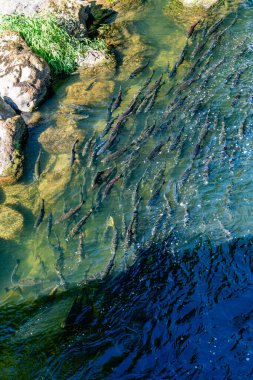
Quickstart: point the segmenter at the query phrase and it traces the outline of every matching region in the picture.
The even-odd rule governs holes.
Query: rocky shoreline
[[[26,114],[31,112],[38,107],[48,94],[54,75],[49,63],[31,49],[23,38],[16,31],[8,30],[1,33],[0,38],[0,92],[1,102],[0,117],[1,121],[0,152],[2,164],[0,168],[0,182],[14,182],[19,179],[23,171],[25,137],[27,133],[27,124],[29,124]],[[25,1],[15,0],[8,2],[0,0],[0,17],[21,14],[25,17],[46,17],[52,15],[61,21],[62,28],[67,31],[68,35],[81,41],[88,38],[89,27],[96,31],[104,20],[114,13],[122,11],[122,7],[139,6],[142,0],[137,1],[125,0],[117,1],[99,0],[95,1],[87,0],[29,0]],[[87,49],[86,53],[77,55],[76,67],[91,68],[102,65],[108,61],[105,51],[92,48]],[[183,0],[182,3],[187,6],[201,6],[207,8],[217,0],[193,0]],[[100,31],[100,36],[108,41],[107,32]],[[12,110],[9,119],[7,109]],[[17,133],[18,125],[23,133]],[[131,62],[134,56],[130,56]]]
[[[26,114],[32,112],[45,99],[48,94],[54,74],[50,68],[48,62],[33,51],[19,33],[12,30],[7,30],[1,33],[0,40],[0,100],[1,104],[0,115],[0,154],[1,158],[0,173],[0,182],[9,183],[13,183],[21,177],[23,170],[24,150],[27,133],[26,117],[22,118],[22,113]],[[91,2],[75,0],[68,1],[64,0],[47,0],[17,1],[8,2],[0,0],[0,16],[12,16],[21,15],[25,17],[47,17],[47,15],[53,16],[60,20],[63,26],[62,27],[71,36],[77,37],[80,39],[87,37],[88,27],[92,22]],[[102,64],[107,60],[106,52],[89,48],[84,55],[78,55],[76,66],[89,68]]]

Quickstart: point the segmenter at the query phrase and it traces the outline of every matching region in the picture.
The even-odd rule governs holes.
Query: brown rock
[[[46,94],[48,87],[50,84],[50,69],[46,62],[35,54],[32,51],[21,37],[15,32],[8,31],[0,36],[0,96],[16,110],[27,112],[32,110],[42,101]]]
[[[22,117],[16,114],[15,111],[0,98],[0,182],[15,182],[22,175],[23,171],[24,151],[24,145],[27,135],[27,127]]]

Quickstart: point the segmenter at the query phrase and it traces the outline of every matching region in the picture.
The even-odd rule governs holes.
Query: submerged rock
[[[106,82],[103,79],[103,75],[99,75],[95,76],[90,70],[85,71],[84,69],[80,71],[80,77],[90,79],[88,78],[95,78],[95,80],[92,84],[92,88],[86,91],[83,85],[84,81],[77,82],[67,87],[66,92],[66,98],[64,101],[64,106],[71,107],[71,103],[76,102],[81,108],[83,104],[91,106],[97,103],[100,103],[104,101],[108,101],[113,92],[114,88],[114,82],[108,78]],[[90,72],[90,77],[88,75]]]
[[[53,126],[49,128],[42,132],[39,138],[39,142],[42,144],[44,150],[51,154],[59,154],[68,153],[70,154],[72,145],[77,139],[81,141],[84,139],[84,132],[76,127],[76,123],[71,120],[67,121],[67,116],[59,115],[57,119],[57,126],[53,127]]]
[[[50,69],[45,60],[34,54],[17,32],[6,31],[0,38],[0,96],[16,110],[28,112],[35,108],[43,99],[45,96],[50,83]]]
[[[26,139],[27,133],[27,127],[24,121],[21,116],[17,115],[15,111],[7,104],[0,98],[0,182],[13,182],[18,179],[22,175],[23,171],[24,150],[24,144]]]
[[[83,56],[80,56],[77,61],[77,65],[80,67],[86,68],[93,67],[100,64],[104,63],[107,59],[107,58],[104,52],[92,49],[89,49],[87,53]]]
[[[59,197],[64,191],[71,178],[70,161],[68,154],[61,154],[57,157],[52,157],[48,165],[48,170],[44,174],[39,184],[38,188],[40,195],[40,197],[47,200],[47,204],[53,201],[55,197]],[[39,204],[37,204],[37,208],[41,207],[39,202]]]
[[[18,233],[20,233],[23,227],[24,221],[23,216],[18,212],[8,207],[0,205],[0,238],[7,239],[11,239],[16,237]]]

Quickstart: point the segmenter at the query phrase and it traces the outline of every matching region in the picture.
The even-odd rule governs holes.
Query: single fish
[[[73,144],[71,150],[71,156],[70,163],[70,167],[72,167],[76,159],[76,147],[79,141],[79,139],[77,139]]]
[[[103,163],[107,163],[108,162],[113,161],[122,155],[127,151],[129,147],[124,147],[111,154],[103,159],[102,160]]]
[[[231,239],[233,238],[231,233],[228,229],[227,230],[219,219],[218,218],[218,222],[219,224],[221,229],[228,240],[233,240]]]
[[[149,205],[147,206],[153,206],[157,200],[164,185],[166,181],[165,180],[164,178],[161,183],[157,187],[153,189],[152,194],[147,204]]]
[[[202,127],[199,138],[198,142],[194,149],[192,157],[193,160],[197,157],[200,151],[200,149],[202,145],[203,141],[206,136],[208,132],[209,125],[208,120],[208,114],[206,120],[206,121],[204,126]]]
[[[36,230],[43,221],[45,213],[45,203],[43,198],[42,200],[40,211],[40,213],[38,218],[36,222],[35,223],[34,227]]]
[[[61,285],[64,289],[68,289],[69,286],[62,272],[56,268],[56,273],[59,279],[60,287]]]
[[[117,249],[118,245],[118,232],[116,227],[114,225],[113,232],[112,241],[111,245],[111,249],[112,255],[116,254]]]
[[[125,239],[125,244],[128,249],[136,240],[137,238],[138,214],[138,207],[140,200],[136,205],[132,215],[132,218],[127,229]]]
[[[113,97],[110,104],[109,105],[107,109],[106,123],[107,123],[111,120],[112,116],[112,107],[115,101],[115,98]]]
[[[190,80],[192,76],[196,70],[196,69],[203,60],[202,57],[200,58],[198,58],[190,69],[184,77],[183,80],[186,81]]]
[[[113,253],[111,258],[109,262],[101,276],[101,279],[104,280],[111,272],[114,266],[115,261],[116,253]]]
[[[226,139],[226,125],[224,121],[224,120],[222,121],[221,130],[219,136],[219,143],[220,145],[224,143]]]
[[[166,214],[166,218],[167,220],[171,219],[172,209],[170,201],[167,195],[168,194],[164,194],[164,198],[166,203],[165,208]],[[169,188],[170,186],[172,182],[173,181],[170,181]],[[167,185],[166,190],[168,186],[169,185]]]
[[[68,241],[69,239],[74,237],[80,230],[87,221],[88,219],[91,215],[93,211],[92,207],[87,213],[71,230],[66,240]]]
[[[187,80],[180,85],[179,86],[175,91],[175,93],[179,93],[180,92],[184,89],[188,87],[194,82],[201,77],[199,76],[201,75],[195,75],[195,76]]]
[[[204,165],[204,173],[203,171],[204,184],[206,184],[206,186],[209,182],[210,170],[211,172],[210,167],[211,163],[213,159],[214,155],[212,154],[206,161]]]
[[[193,34],[197,26],[198,26],[201,21],[201,19],[200,19],[197,21],[193,24],[192,24],[187,33],[187,38],[190,38]]]
[[[229,167],[231,170],[235,170],[234,169],[236,158],[236,156],[239,149],[238,150],[238,146],[239,145],[235,144],[232,151],[229,161]]]
[[[170,72],[169,74],[169,78],[172,78],[177,72],[178,67],[182,64],[185,58],[186,53],[188,48],[188,39],[182,51],[178,60],[175,64],[173,68]]]
[[[142,185],[144,175],[146,174],[144,172],[144,174],[139,180],[136,185],[133,191],[132,196],[132,204],[134,208],[135,208],[139,198],[140,198],[140,189]]]
[[[146,63],[135,70],[130,74],[128,79],[132,79],[138,75],[139,74],[143,72],[148,65],[149,65],[150,61],[148,60]]]
[[[95,150],[91,151],[91,152],[89,156],[89,160],[87,164],[87,167],[90,168],[91,168],[95,161],[96,157],[96,150]]]
[[[53,216],[51,211],[48,218],[47,229],[47,239],[49,239],[51,235],[53,223]]]
[[[144,83],[143,86],[141,93],[149,84],[150,84],[154,75],[155,71],[153,69],[151,74]]]
[[[79,212],[85,202],[86,201],[82,199],[80,203],[74,208],[70,208],[69,210],[56,220],[56,224],[63,222],[69,219],[70,217],[74,215],[78,212]]]
[[[37,278],[27,278],[23,280],[21,280],[16,284],[13,286],[9,288],[5,288],[6,291],[14,290],[19,292],[22,296],[24,288],[32,288],[37,286],[42,285],[49,282],[49,281],[42,280]]]
[[[189,222],[189,214],[187,206],[187,204],[183,203],[179,204],[184,208],[184,214],[183,223],[183,227],[186,228]]]
[[[41,173],[41,157],[42,151],[40,148],[39,154],[36,160],[34,170],[34,178],[37,182],[38,181]]]
[[[166,206],[165,206],[162,212],[157,219],[153,227],[152,228],[151,233],[151,237],[154,238],[158,233],[160,231],[165,220],[166,215],[167,213]]]
[[[241,122],[239,126],[239,128],[238,133],[240,138],[241,138],[245,135],[247,124],[247,115]]]
[[[126,224],[125,215],[123,212],[122,216],[121,229],[121,236],[123,239],[126,235],[127,228]]]
[[[58,291],[58,285],[57,285],[55,286],[51,289],[51,290],[48,295],[49,298],[54,298],[56,295]]]
[[[119,91],[119,92],[117,96],[117,97],[112,105],[111,110],[112,114],[120,105],[122,100],[122,90],[121,85]]]
[[[150,153],[148,156],[148,160],[150,160],[150,161],[156,157],[160,152],[161,150],[167,142],[166,140],[166,142],[162,142],[157,145]]]
[[[85,89],[85,91],[88,91],[92,89],[95,83],[95,81],[91,82]]]
[[[178,184],[179,183],[175,182],[173,188],[173,197],[176,204],[179,204],[180,195],[179,192]]]
[[[111,190],[114,184],[122,178],[122,174],[119,174],[119,175],[113,178],[107,185],[104,190],[102,194],[102,202],[105,199]]]
[[[57,242],[56,246],[51,244],[51,246],[53,249],[56,256],[58,256],[56,262],[55,267],[58,271],[63,272],[64,268],[65,258],[64,251],[60,243],[60,241],[58,235],[55,234]]]
[[[204,48],[206,44],[207,40],[206,38],[204,41],[199,41],[196,45],[196,46],[191,55],[192,58],[195,58]]]
[[[76,254],[77,254],[77,260],[79,264],[82,260],[84,256],[83,251],[84,253],[84,240],[85,234],[82,232],[80,232],[79,235],[79,239],[78,246]]]
[[[16,261],[16,265],[15,265],[13,270],[11,274],[11,283],[14,287],[16,285],[19,279],[19,276],[17,276],[17,272],[20,266],[20,259],[17,259]]]
[[[183,174],[181,179],[178,183],[179,189],[181,190],[187,181],[192,171],[193,164],[191,163],[189,167],[187,168]]]
[[[40,256],[38,257],[39,261],[39,264],[46,278],[47,274],[47,268],[44,261],[42,260]]]

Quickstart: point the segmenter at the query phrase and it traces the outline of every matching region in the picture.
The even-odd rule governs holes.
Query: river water
[[[23,228],[11,235],[8,226],[0,241],[0,325],[1,379],[46,379],[246,379],[253,377],[252,352],[252,250],[251,246],[252,222],[252,101],[252,24],[253,10],[251,2],[229,2],[212,11],[187,40],[187,30],[203,13],[172,15],[166,0],[150,1],[141,7],[123,12],[116,19],[114,26],[119,42],[117,46],[118,67],[97,71],[83,71],[57,84],[54,95],[40,109],[40,121],[30,131],[26,156],[34,158],[26,162],[25,176],[18,185],[2,188],[0,195],[2,206],[15,211],[23,223]],[[112,114],[107,109],[122,87],[122,101]],[[128,77],[134,70],[147,62],[146,68],[132,79]],[[40,177],[36,178],[36,160],[40,154]],[[43,199],[45,214],[42,223],[38,222]],[[107,122],[118,116],[106,133]]]

